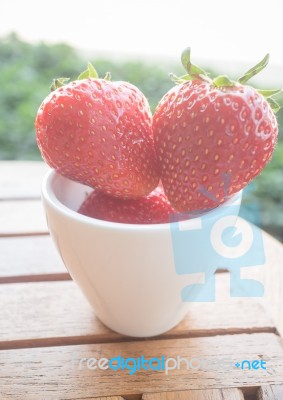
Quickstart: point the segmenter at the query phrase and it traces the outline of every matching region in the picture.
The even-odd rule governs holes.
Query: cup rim
[[[57,178],[70,180],[51,168],[44,176],[41,187],[41,194],[43,199],[57,212],[64,215],[64,216],[82,223],[86,225],[118,230],[134,231],[141,230],[143,231],[166,230],[170,229],[170,225],[179,222],[175,222],[148,224],[135,224],[115,222],[107,221],[98,219],[81,214],[74,210],[68,207],[59,200],[55,194],[52,185]],[[242,194],[243,190],[240,190],[232,196],[225,202],[217,207],[200,215],[180,222],[185,222],[189,225],[194,224],[196,219],[204,216],[207,218],[214,218],[218,213],[220,217],[224,213],[225,207],[242,203],[241,202]]]

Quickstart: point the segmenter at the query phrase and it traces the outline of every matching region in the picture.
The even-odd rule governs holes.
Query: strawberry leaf
[[[238,79],[238,81],[240,84],[244,84],[248,82],[251,78],[263,70],[267,65],[269,61],[269,54],[266,54],[266,55],[260,62],[250,69],[242,76]]]
[[[283,90],[279,89],[263,90],[258,90],[260,89],[256,90],[262,95],[267,98],[271,97],[272,96],[281,92]]]
[[[88,65],[89,77],[97,78],[99,77],[97,72],[93,65],[89,62]]]
[[[235,86],[236,84],[236,82],[228,78],[229,77],[225,75],[221,75],[213,79],[213,82],[214,86],[220,88],[220,87]]]
[[[172,73],[169,73],[169,75],[172,81],[176,84],[181,84],[187,81],[193,80],[193,77],[192,76],[187,74],[180,77],[179,77],[176,75]]]
[[[77,79],[78,80],[86,79],[91,78],[99,78],[97,71],[95,69],[91,63],[89,62],[86,70],[81,73]]]
[[[89,74],[88,70],[83,71],[78,77],[77,80],[80,80],[89,78]]]
[[[280,110],[281,106],[277,103],[278,102],[271,97],[268,97],[267,100],[273,112],[276,113]]]
[[[110,72],[106,72],[106,74],[104,78],[104,80],[110,81],[111,79],[111,73]]]
[[[63,86],[68,82],[70,78],[62,77],[60,78],[53,79],[53,81],[50,88],[52,93],[53,90],[54,91],[59,88]]]

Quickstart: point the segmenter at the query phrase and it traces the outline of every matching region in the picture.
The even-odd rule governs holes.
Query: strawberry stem
[[[205,71],[199,67],[191,63],[191,51],[190,47],[187,47],[182,53],[181,57],[181,61],[183,66],[187,72],[190,77],[191,75],[192,79],[194,79],[198,78],[203,75],[206,76],[208,76],[207,75],[206,71]]]
[[[171,79],[174,83],[179,84],[192,80],[202,80],[211,83],[211,80],[208,76],[207,72],[196,65],[191,63],[191,51],[190,47],[187,47],[182,53],[181,57],[181,61],[183,66],[187,72],[187,74],[180,77],[178,77],[174,74],[169,74],[169,75]]]

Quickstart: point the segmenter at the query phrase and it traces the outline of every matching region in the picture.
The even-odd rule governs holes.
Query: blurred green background
[[[106,59],[98,59],[92,60],[68,45],[62,44],[48,45],[44,43],[30,44],[19,39],[16,34],[11,34],[0,39],[0,160],[41,160],[35,139],[34,121],[37,110],[45,96],[49,93],[49,87],[54,77],[66,76],[75,79],[81,71],[85,69],[87,61],[92,61],[101,77],[109,70],[114,80],[122,80],[129,81],[139,87],[148,99],[153,113],[159,100],[173,85],[168,76],[168,71],[179,75],[184,73],[177,60],[176,65],[168,62],[160,64],[153,62],[119,60],[114,62]],[[283,242],[283,109],[277,115],[280,129],[279,140],[272,160],[261,175],[257,177],[244,197],[245,214],[257,203],[260,209],[260,220],[255,222]]]

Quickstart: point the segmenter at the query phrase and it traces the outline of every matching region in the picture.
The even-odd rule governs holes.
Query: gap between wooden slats
[[[174,392],[170,392],[152,393],[142,395],[142,400],[245,400],[243,394],[241,390],[236,388],[232,388],[228,389],[218,389],[200,390],[180,391]]]
[[[277,385],[263,386],[259,389],[258,394],[258,400],[282,400],[283,398],[283,382],[281,385]],[[283,374],[282,376],[282,382],[283,380]]]

